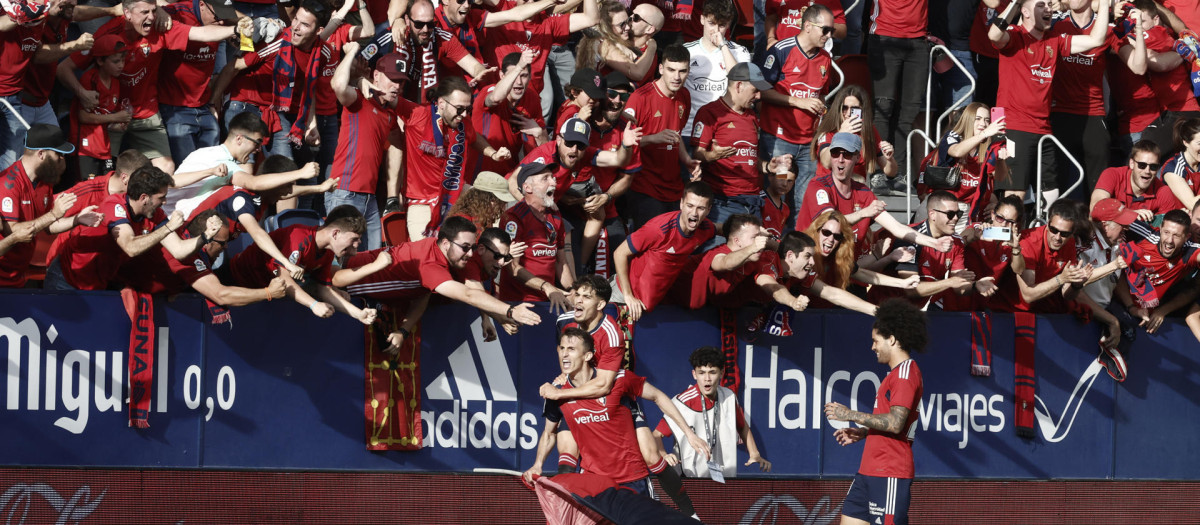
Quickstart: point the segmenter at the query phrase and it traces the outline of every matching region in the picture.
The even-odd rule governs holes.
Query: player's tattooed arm
[[[839,403],[828,403],[825,407],[826,417],[832,420],[849,421],[874,430],[891,433],[900,433],[903,429],[909,414],[909,408],[900,406],[891,406],[888,414],[869,414],[851,410],[847,407]]]

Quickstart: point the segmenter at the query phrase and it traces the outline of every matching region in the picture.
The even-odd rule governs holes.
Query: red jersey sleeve
[[[439,41],[438,49],[439,61],[448,66],[457,66],[458,62],[470,54],[458,39],[450,33],[440,30],[436,30]]]
[[[669,437],[673,435],[672,429],[666,419],[664,417],[658,424],[654,430],[661,434],[665,437]]]
[[[164,46],[168,49],[178,51],[182,51],[186,50],[189,44],[189,39],[190,31],[193,26],[179,23],[175,23],[167,32],[162,34],[162,41]]]
[[[736,427],[740,436],[740,434],[747,426],[743,410],[740,404],[735,401],[736,421]]]
[[[628,371],[619,372],[613,387],[611,395],[615,395],[633,398],[637,398],[642,395],[644,386],[646,382],[645,378]]]
[[[394,112],[399,118],[404,119],[410,118],[415,110],[421,106],[416,103],[411,101],[401,97],[402,98],[398,98],[396,107],[394,108]],[[360,92],[360,101],[362,96]]]
[[[431,250],[422,266],[420,276],[422,286],[432,291],[442,284],[453,279],[448,266],[435,258]],[[436,250],[436,244],[434,244],[434,250]],[[395,256],[395,250],[392,255]]]
[[[663,238],[661,232],[660,223],[657,219],[653,219],[629,236],[626,241],[633,255],[636,255],[651,247]]]
[[[916,397],[921,386],[919,379],[915,374],[904,377],[903,375],[899,376],[890,392],[889,406],[897,406],[909,408],[915,406],[917,402]]]
[[[693,131],[693,135],[695,142],[693,146],[709,150],[716,131],[715,126],[717,116],[715,112],[709,109],[707,105],[696,113]]]

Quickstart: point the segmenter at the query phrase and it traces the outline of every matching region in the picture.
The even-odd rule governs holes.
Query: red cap
[[[126,44],[118,35],[112,34],[108,34],[100,37],[96,39],[90,52],[91,56],[98,58],[108,56],[125,51]]]
[[[403,82],[409,80],[407,70],[409,66],[406,55],[396,52],[392,52],[379,58],[375,65],[375,70],[381,73],[394,82]]]
[[[1108,198],[1097,202],[1092,211],[1091,215],[1093,219],[1101,221],[1113,221],[1124,226],[1128,226],[1133,222],[1138,219],[1138,214],[1133,210],[1129,209],[1121,202],[1114,198]]]

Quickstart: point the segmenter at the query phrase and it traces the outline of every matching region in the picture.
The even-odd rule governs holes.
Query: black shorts
[[[912,479],[865,476],[859,472],[855,477],[843,503],[842,514],[849,517],[865,521],[870,524],[895,525],[907,525]]]

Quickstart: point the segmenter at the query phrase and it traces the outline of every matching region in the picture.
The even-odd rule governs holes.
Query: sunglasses
[[[568,148],[572,148],[580,150],[584,150],[588,148],[589,144],[577,141],[565,141],[564,146]]]
[[[1138,161],[1134,161],[1138,169],[1144,169],[1149,168],[1154,171],[1158,171],[1161,167],[1161,163],[1147,163]]]
[[[429,28],[434,28],[437,24],[437,20],[422,21],[414,20],[410,20],[414,28],[418,30]]]
[[[475,249],[477,245],[465,244],[461,244],[451,241],[450,242],[454,245],[458,247],[465,253],[470,253]]]
[[[510,254],[502,254],[497,250],[485,244],[481,244],[477,245],[491,253],[498,259],[503,263],[507,263],[512,260],[513,260],[513,256]]]
[[[840,243],[844,241],[844,235],[830,230],[824,229],[820,230],[821,235],[832,238]]]
[[[210,239],[210,242],[214,242],[218,244],[223,247],[225,247],[229,241],[228,239],[226,240]]]
[[[239,136],[255,144],[257,150],[263,148],[263,139],[259,139],[257,140],[253,139],[246,135],[240,134]]]
[[[950,220],[954,220],[958,218],[961,214],[961,210],[946,211],[942,210],[934,209],[931,211],[936,211],[945,215]]]
[[[813,27],[818,27],[823,35],[830,35],[834,32],[835,28],[831,26],[815,26]]]
[[[838,148],[830,151],[831,158],[852,158],[857,153],[850,152],[846,150]]]
[[[1048,232],[1057,236],[1067,236],[1071,234],[1071,232],[1067,230],[1060,230],[1048,224],[1046,226]]]
[[[1015,225],[1017,221],[1017,218],[1010,219],[1005,217],[998,214],[994,214],[994,218],[996,222],[998,222],[1002,224]]]
[[[455,109],[457,115],[461,115],[465,116],[470,114],[472,110],[472,106],[460,106],[452,104],[448,101],[444,99],[442,99],[447,105]]]
[[[634,22],[643,22],[646,20],[639,15],[639,14],[635,13],[631,15],[630,19]]]
[[[630,92],[623,92],[612,89],[608,89],[607,94],[608,98],[613,99],[617,98],[619,96],[621,101],[626,101],[630,98],[631,94]]]

